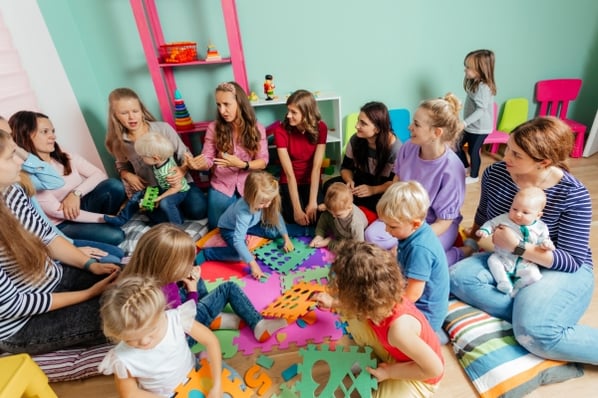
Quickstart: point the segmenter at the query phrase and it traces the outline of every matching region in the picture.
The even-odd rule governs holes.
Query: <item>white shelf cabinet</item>
[[[327,124],[328,128],[326,156],[331,159],[334,163],[337,172],[342,161],[343,143],[341,100],[339,95],[332,93],[319,92],[315,94],[319,109],[322,115],[323,121]],[[287,111],[286,106],[287,96],[280,97],[267,101],[263,99],[250,102],[255,110],[259,122],[266,126],[278,120],[282,120],[285,116]]]

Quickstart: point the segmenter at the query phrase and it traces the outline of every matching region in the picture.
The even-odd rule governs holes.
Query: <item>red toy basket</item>
[[[174,43],[169,43],[160,45],[159,49],[160,57],[164,63],[179,63],[197,61],[197,44],[194,42],[176,42]]]

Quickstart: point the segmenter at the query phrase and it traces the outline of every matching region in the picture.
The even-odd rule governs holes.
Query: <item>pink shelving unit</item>
[[[198,61],[179,63],[165,63],[161,62],[159,51],[160,46],[166,43],[162,30],[156,6],[155,0],[130,0],[131,5],[146,58],[148,67],[156,92],[163,120],[175,127],[174,98],[174,93],[177,87],[174,72],[176,68],[186,68],[193,67],[200,68],[205,65],[224,64],[230,64],[235,81],[248,91],[248,82],[236,8],[235,0],[221,0],[221,3],[230,55],[217,61]],[[203,131],[207,129],[208,121],[194,122],[194,128],[178,132],[182,134]]]

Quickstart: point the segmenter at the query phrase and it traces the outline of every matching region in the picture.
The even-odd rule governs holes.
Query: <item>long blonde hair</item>
[[[38,236],[28,231],[20,221],[6,205],[6,195],[18,188],[15,185],[2,193],[2,202],[0,205],[0,218],[3,222],[3,226],[0,230],[0,240],[4,252],[18,264],[20,270],[28,281],[33,282],[39,281],[44,275],[44,271],[47,261],[49,261],[49,253],[48,249]],[[12,141],[10,134],[3,130],[0,130],[0,155],[9,149],[9,145]]]
[[[274,227],[279,226],[279,216],[281,209],[281,200],[279,192],[279,185],[277,180],[269,173],[265,171],[254,171],[249,174],[244,185],[244,198],[253,212],[257,210],[257,206],[260,202],[271,201],[270,207],[262,209],[262,215],[261,220],[263,224],[269,225]]]
[[[127,132],[126,127],[122,125],[116,116],[114,106],[115,102],[124,99],[132,99],[138,101],[143,117],[143,121],[155,121],[157,120],[145,106],[135,91],[129,88],[117,88],[110,93],[108,99],[108,111],[107,132],[105,141],[105,145],[110,154],[115,157],[120,158],[125,157],[124,142],[123,134]]]
[[[191,237],[184,231],[175,225],[167,223],[160,223],[144,233],[137,244],[129,262],[121,273],[122,277],[133,275],[139,275],[148,278],[154,278],[158,280],[161,286],[181,280],[189,274],[195,258],[196,247]]]

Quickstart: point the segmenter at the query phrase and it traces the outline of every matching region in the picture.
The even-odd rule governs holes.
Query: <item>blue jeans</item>
[[[24,352],[32,354],[45,353],[76,346],[91,346],[107,342],[103,333],[99,313],[100,306],[99,301],[100,295],[92,299],[55,310],[40,314],[32,315],[23,328],[13,335],[4,340],[0,341],[0,349],[12,353],[19,353]],[[106,276],[106,275],[97,276],[89,272],[68,266],[63,266],[63,277],[54,292],[78,291],[88,288]]]
[[[103,263],[107,263],[120,264],[122,259],[125,255],[124,251],[117,246],[106,244],[101,242],[82,240],[74,240],[73,245],[77,247],[83,247],[87,246],[96,248],[104,251],[108,253],[107,255],[99,259],[99,262]]]
[[[90,192],[81,198],[81,209],[91,212],[103,214],[116,214],[125,200],[126,196],[124,186],[121,180],[112,178],[110,178],[101,182]]]
[[[238,261],[241,259],[237,251],[233,245],[233,239],[235,231],[230,229],[220,229],[220,233],[223,240],[227,243],[227,247],[214,247],[204,248],[202,252],[206,260],[225,261]],[[247,234],[258,236],[270,239],[275,239],[281,236],[276,228],[268,227],[263,227],[260,223],[248,229]]]
[[[146,213],[153,223],[169,222],[178,225],[182,225],[184,221],[182,214],[182,211],[178,208],[184,201],[189,191],[179,192],[160,200],[158,207],[152,212]]]
[[[237,201],[241,197],[236,191],[232,196],[228,196],[217,190],[210,188],[208,192],[208,228],[211,229],[216,228],[220,217],[228,207]]]
[[[223,311],[228,303],[235,313],[253,330],[257,324],[262,318],[261,314],[257,311],[249,299],[240,287],[231,281],[224,282],[208,293],[204,282],[201,278],[198,284],[198,296],[197,311],[195,319],[199,322],[208,327],[219,314]]]
[[[592,268],[585,263],[577,272],[571,273],[550,270],[541,267],[542,279],[524,288],[513,298],[497,290],[496,283],[487,266],[487,259],[491,253],[483,253],[465,259],[457,263],[450,269],[451,293],[463,301],[496,317],[509,321],[513,324],[513,332],[518,342],[529,351],[543,358],[581,363],[598,364],[598,329],[578,324],[579,320],[586,310],[591,300],[594,286],[594,277]]]
[[[125,233],[118,227],[103,223],[81,223],[66,220],[55,226],[66,236],[74,240],[83,240],[100,242],[115,246],[121,243],[125,237]]]
[[[185,219],[194,220],[200,220],[206,217],[207,213],[207,205],[206,196],[204,192],[198,187],[194,183],[190,183],[190,189],[186,192],[186,196],[183,200],[178,207],[182,213]]]

